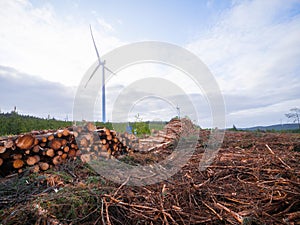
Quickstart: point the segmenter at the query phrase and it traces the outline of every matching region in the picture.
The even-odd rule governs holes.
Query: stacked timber
[[[153,132],[152,136],[145,138],[137,138],[134,134],[123,133],[121,134],[109,129],[96,127],[93,123],[87,123],[83,126],[76,126],[58,130],[33,131],[29,133],[17,136],[5,137],[0,138],[0,176],[5,176],[17,172],[21,172],[26,168],[30,167],[31,171],[37,172],[47,170],[70,159],[80,158],[84,162],[89,162],[92,160],[96,160],[100,157],[110,158],[112,157],[116,158],[137,151],[144,153],[155,151],[159,151],[163,149],[176,147],[177,143],[181,136],[194,131],[192,121],[185,119],[172,119],[162,130]]]
[[[188,119],[182,118],[184,119],[173,119],[161,130],[153,132],[152,136],[138,140],[138,148],[140,152],[142,152],[147,153],[147,152],[159,150],[172,147],[176,147],[178,141],[179,141],[180,137],[188,135],[196,131],[192,122]]]
[[[121,155],[127,154],[132,150],[121,142],[120,142],[115,131],[104,128],[96,128],[92,123],[88,123],[84,126],[71,127],[62,130],[52,131],[33,131],[29,133],[17,136],[5,137],[0,138],[0,176],[4,176],[16,172],[22,172],[27,167],[31,167],[31,170],[35,172],[46,170],[54,166],[62,163],[69,159],[75,159],[79,157],[81,160],[87,162],[98,157],[117,157]]]

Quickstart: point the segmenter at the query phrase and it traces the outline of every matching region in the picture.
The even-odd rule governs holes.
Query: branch
[[[276,158],[285,166],[290,169],[292,168],[284,162],[280,157],[275,154],[271,148],[266,144],[267,145],[265,145],[272,155],[275,155]]]
[[[216,206],[219,208],[223,209],[232,215],[239,223],[243,224],[243,217],[241,216],[237,213],[233,211],[219,203],[216,203]]]

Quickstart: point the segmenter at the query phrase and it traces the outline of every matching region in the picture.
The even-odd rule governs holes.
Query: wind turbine
[[[105,87],[105,70],[109,71],[110,73],[115,74],[115,73],[105,66],[105,60],[101,61],[99,53],[93,36],[91,25],[90,26],[90,31],[94,46],[98,60],[98,64],[92,73],[87,82],[85,86],[85,88],[96,72],[101,65],[102,67],[102,122],[105,123],[106,121],[106,104]]]
[[[178,105],[178,103],[176,108],[178,115],[179,120],[180,118],[180,107]]]

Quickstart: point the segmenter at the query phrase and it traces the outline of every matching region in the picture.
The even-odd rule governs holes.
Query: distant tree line
[[[67,121],[56,120],[55,118],[49,119],[45,119],[27,115],[20,115],[15,111],[10,112],[12,113],[0,113],[0,135],[20,134],[22,133],[29,132],[33,130],[57,129],[60,128],[70,126],[71,126],[73,122]]]

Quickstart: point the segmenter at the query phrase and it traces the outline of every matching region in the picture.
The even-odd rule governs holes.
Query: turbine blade
[[[107,67],[105,65],[104,67],[105,69],[114,75],[118,75],[115,73]]]
[[[92,31],[91,24],[90,26],[90,32],[92,37],[93,43],[97,56],[99,63],[100,65],[101,63],[100,56],[95,42]]]
[[[90,77],[85,85],[85,89],[87,85],[94,75],[99,67],[100,67],[101,64],[98,64],[92,73]]]

